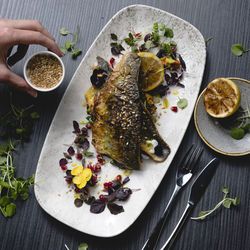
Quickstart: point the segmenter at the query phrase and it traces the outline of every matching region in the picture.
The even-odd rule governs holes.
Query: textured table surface
[[[246,49],[250,48],[250,0],[183,0],[139,1],[119,0],[115,1],[107,0],[76,0],[72,1],[60,0],[1,0],[0,11],[0,17],[15,19],[38,19],[56,39],[59,45],[63,43],[64,38],[60,36],[58,31],[60,27],[65,26],[73,31],[78,23],[80,27],[79,47],[83,48],[83,54],[76,60],[72,60],[69,55],[62,58],[66,67],[66,76],[62,86],[53,93],[45,95],[39,95],[35,101],[20,93],[15,96],[25,103],[35,102],[41,117],[39,121],[34,128],[31,141],[25,144],[15,157],[15,161],[18,175],[27,177],[35,172],[38,159],[49,127],[61,98],[71,78],[85,53],[102,28],[116,12],[126,6],[137,3],[150,5],[167,11],[189,22],[198,28],[205,38],[214,37],[207,43],[207,62],[201,87],[202,91],[210,81],[217,77],[238,77],[250,80],[250,53],[246,53],[241,57],[232,56],[230,49],[232,44],[239,43],[243,44]],[[87,235],[70,228],[59,222],[42,210],[35,198],[33,191],[31,191],[31,197],[25,202],[17,202],[17,213],[12,219],[6,219],[0,214],[0,250],[14,249],[23,250],[54,250],[65,249],[65,244],[72,250],[77,248],[80,243],[86,242],[90,249],[140,249],[149,235],[160,216],[169,199],[174,186],[176,167],[187,147],[193,143],[204,147],[204,153],[202,159],[203,165],[214,156],[218,157],[221,161],[216,173],[203,197],[193,211],[193,215],[197,215],[201,210],[213,207],[222,197],[221,189],[223,185],[227,186],[231,192],[232,197],[237,195],[240,200],[239,206],[231,209],[222,209],[209,219],[203,222],[187,221],[173,248],[177,250],[196,249],[208,250],[213,249],[227,250],[240,249],[250,249],[250,190],[249,186],[250,174],[250,157],[228,157],[215,153],[202,142],[197,133],[192,119],[178,151],[167,173],[154,196],[134,224],[122,234],[112,238],[100,238]],[[162,245],[169,235],[185,207],[188,198],[190,184],[181,193],[171,214],[159,244]],[[0,106],[1,112],[8,109],[9,89],[4,85],[0,85]],[[21,76],[24,59],[12,68]],[[40,50],[39,46],[31,46],[28,55],[35,51]]]

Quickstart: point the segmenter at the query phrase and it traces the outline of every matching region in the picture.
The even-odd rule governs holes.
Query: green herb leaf
[[[136,46],[132,46],[131,48],[131,52],[135,53],[139,52],[138,48]]]
[[[66,51],[67,49],[68,51],[72,49],[73,43],[69,41],[66,41],[65,44]]]
[[[77,49],[73,51],[72,51],[71,55],[73,56],[71,57],[76,57],[82,53],[82,50],[81,49]]]
[[[63,46],[59,46],[60,51],[63,53],[64,56],[66,54],[66,50]]]
[[[209,38],[205,40],[206,45],[211,39],[212,41],[213,37],[209,37]]]
[[[240,44],[234,44],[233,46],[232,44],[231,51],[235,56],[241,56],[244,52],[243,46]]]
[[[88,248],[88,247],[87,243],[82,243],[78,246],[78,250],[87,250]]]
[[[203,216],[207,215],[208,212],[206,211],[202,211],[199,213],[199,217],[202,217],[201,220],[205,219],[205,216],[203,219]]]
[[[172,40],[171,42],[170,40],[170,46],[177,46],[177,43],[176,42]]]
[[[85,155],[83,156],[89,157],[93,156],[94,153],[86,150],[84,150],[83,154]]]
[[[129,38],[125,38],[124,40],[128,45],[133,46],[134,45],[134,41]]]
[[[151,40],[147,40],[145,44],[145,48],[148,50],[151,48],[152,42]]]
[[[160,23],[159,28],[160,31],[164,31],[165,29],[165,24],[161,24]]]
[[[228,194],[229,192],[228,188],[224,186],[222,187],[222,191],[224,194]]]
[[[164,47],[168,54],[171,54],[172,50],[171,52],[171,46],[169,44],[166,43],[165,42]]]
[[[177,106],[181,109],[182,109],[186,108],[188,104],[188,100],[186,98],[182,98],[178,100],[180,101],[177,102]]]
[[[113,33],[111,33],[111,39],[115,41],[119,40],[118,39],[117,35]]]
[[[14,215],[16,211],[16,205],[13,203],[11,203],[7,205],[5,210],[8,217],[10,217]]]
[[[69,33],[69,31],[65,28],[61,28],[60,30],[60,34],[64,36],[68,35]]]
[[[160,32],[159,31],[158,27],[158,23],[156,21],[153,25],[153,31],[156,33]]]
[[[230,207],[232,203],[233,202],[229,199],[225,199],[225,201],[221,204],[226,208],[230,208]]]
[[[165,31],[164,36],[168,38],[173,38],[174,34],[172,29],[168,28],[166,28]]]
[[[234,197],[236,198],[232,200],[233,205],[236,206],[240,203],[238,202],[240,202],[238,197]]]
[[[245,133],[244,129],[242,128],[232,128],[230,132],[231,137],[237,140],[242,139],[244,137]]]
[[[6,195],[4,196],[2,196],[0,200],[0,206],[4,207],[8,204],[10,203],[10,198]]]
[[[39,119],[40,117],[39,113],[37,112],[32,112],[31,114],[30,112],[30,117],[33,119]]]

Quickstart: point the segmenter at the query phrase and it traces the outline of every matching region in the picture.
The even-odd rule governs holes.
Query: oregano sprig
[[[231,206],[232,205],[237,206],[239,203],[239,199],[238,197],[232,198],[227,197],[227,196],[229,193],[229,191],[227,187],[223,186],[222,189],[222,191],[224,194],[223,198],[213,209],[205,211],[201,211],[198,216],[199,217],[191,217],[191,219],[196,220],[204,220],[208,216],[217,210],[219,207],[224,206],[224,207],[229,209]]]

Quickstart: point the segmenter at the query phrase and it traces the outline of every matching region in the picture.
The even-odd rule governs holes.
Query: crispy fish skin
[[[126,168],[131,169],[139,169],[141,165],[140,152],[141,154],[140,146],[141,140],[142,110],[137,82],[138,74],[140,66],[140,57],[134,53],[126,53],[118,64],[107,82],[95,97],[93,111],[92,142],[98,153],[104,154],[109,156],[116,161],[121,164]]]

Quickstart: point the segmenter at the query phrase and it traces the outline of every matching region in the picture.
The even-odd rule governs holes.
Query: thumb
[[[30,87],[26,81],[25,80],[25,79],[14,73],[8,69],[7,73],[6,71],[7,78],[6,81],[12,86],[20,90],[21,91],[26,92],[33,97],[37,98],[37,91]]]

